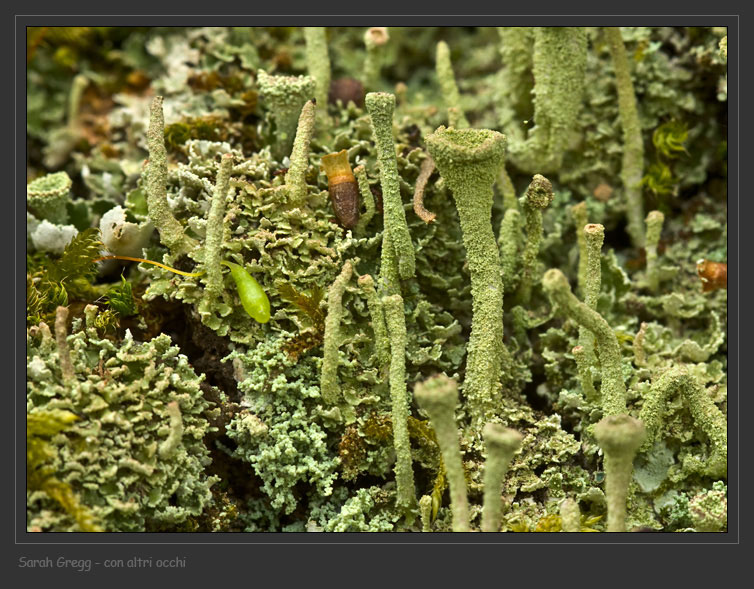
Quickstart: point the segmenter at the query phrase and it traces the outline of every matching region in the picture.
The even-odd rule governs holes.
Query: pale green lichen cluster
[[[204,398],[200,384],[202,380],[164,333],[149,342],[137,343],[128,332],[120,346],[99,336],[94,325],[97,309],[91,307],[85,328],[76,319],[73,334],[65,337],[65,326],[56,324],[57,344],[43,325],[28,334],[27,412],[63,410],[75,413],[81,418],[52,441],[57,452],[56,469],[58,478],[70,485],[82,504],[86,505],[105,531],[152,531],[165,529],[199,516],[212,500],[211,487],[218,480],[204,471],[211,459],[202,439],[211,429],[209,421],[215,411]],[[28,495],[29,527],[58,531],[76,530],[76,523],[42,492]]]
[[[726,75],[719,29],[582,28],[390,29],[388,43],[375,42],[378,28],[259,29],[237,27],[130,33],[120,46],[125,64],[141,64],[150,88],[146,92],[117,79],[105,140],[81,149],[52,135],[57,124],[72,138],[65,102],[74,96],[77,142],[102,132],[86,125],[98,76],[84,72],[88,90],[63,75],[45,43],[29,68],[29,164],[27,296],[47,296],[56,334],[29,312],[27,376],[29,412],[73,410],[82,418],[54,437],[56,473],[106,530],[227,531],[445,531],[726,530],[727,521],[727,291],[702,292],[696,261],[727,261],[724,99],[709,101],[709,89]],[[69,241],[89,227],[101,227],[105,252],[161,262],[185,274],[152,265],[109,261],[93,272],[63,278],[67,299],[40,290]],[[339,225],[320,166],[323,156],[344,150],[355,169],[361,217],[352,231]],[[270,301],[270,320],[261,324],[248,315],[223,262],[235,263],[254,277]],[[28,495],[30,529],[73,530],[79,524],[54,499],[37,489]],[[69,177],[64,205],[51,220],[33,198],[51,172]],[[344,75],[365,83],[367,104],[327,104],[328,80]],[[113,318],[104,302],[121,273],[133,289],[135,316]],[[642,423],[648,440],[616,459],[616,436],[602,426]],[[649,190],[663,180],[639,156],[638,140],[648,162],[667,164],[673,187],[664,197]],[[670,159],[654,132],[671,120],[685,133],[667,134],[677,148]],[[79,303],[100,305],[85,324]],[[45,168],[45,153],[60,160],[60,168]]]

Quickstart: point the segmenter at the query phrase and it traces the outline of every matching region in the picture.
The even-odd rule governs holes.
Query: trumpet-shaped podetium
[[[415,384],[414,397],[421,408],[428,414],[440,447],[449,483],[454,532],[470,532],[467,491],[459,440],[459,433],[455,419],[455,408],[458,401],[458,390],[456,381],[442,374],[428,378],[423,382]]]
[[[482,532],[499,532],[502,510],[502,487],[505,475],[515,452],[519,449],[523,436],[515,430],[493,423],[488,423],[483,430],[483,434],[487,451],[484,480],[484,499],[482,521]]]
[[[646,437],[646,431],[643,422],[626,414],[607,416],[595,425],[594,434],[605,455],[606,494],[608,510],[607,519],[607,532],[626,532],[626,499],[633,468],[633,460],[637,451]]]
[[[232,277],[236,284],[240,299],[244,308],[248,315],[260,323],[267,323],[271,316],[270,302],[265,292],[259,283],[241,266],[232,262],[223,261],[220,263],[230,268]]]
[[[289,154],[293,143],[301,111],[305,103],[315,96],[315,80],[309,76],[272,76],[260,69],[257,73],[257,82],[262,96],[276,125],[276,153],[281,156]]]
[[[473,313],[464,388],[473,422],[473,427],[478,431],[494,416],[499,406],[500,375],[504,351],[503,346],[503,287],[498,246],[492,229],[491,212],[493,201],[493,186],[503,165],[506,142],[505,136],[492,130],[465,129],[461,130],[442,126],[426,138],[427,147],[441,175],[451,190],[458,210],[471,278],[472,309]]]
[[[366,32],[364,36],[364,41],[367,52],[364,64],[364,69],[363,80],[365,87],[369,90],[375,90],[378,85],[382,63],[384,55],[384,47],[390,39],[387,27],[371,27]]]
[[[72,185],[72,180],[65,171],[45,175],[33,181],[27,185],[27,206],[37,217],[55,223],[65,223],[68,219],[66,204],[70,199],[70,189]]]
[[[558,171],[562,164],[564,154],[570,143],[575,121],[581,109],[584,90],[587,55],[587,36],[585,27],[535,27],[532,59],[534,107],[533,119],[536,124],[529,132],[526,141],[513,141],[510,147],[511,158],[520,169],[533,173],[546,173]]]

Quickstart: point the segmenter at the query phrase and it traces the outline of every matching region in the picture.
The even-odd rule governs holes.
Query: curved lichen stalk
[[[616,335],[602,316],[596,311],[577,299],[572,293],[567,279],[560,270],[550,269],[545,274],[542,280],[543,288],[557,308],[558,313],[573,320],[593,333],[598,345],[602,377],[601,402],[605,416],[622,414],[626,412],[626,388],[621,369],[621,351]]]
[[[684,466],[686,470],[702,472],[710,476],[727,476],[727,421],[725,415],[720,411],[706,392],[703,386],[686,366],[678,366],[667,371],[654,381],[640,413],[640,419],[645,423],[648,434],[646,443],[642,450],[649,450],[653,442],[660,438],[668,400],[673,392],[678,392],[688,407],[696,425],[705,433],[711,442],[712,452],[705,462],[690,459]]]
[[[564,154],[568,146],[575,122],[581,109],[585,83],[587,44],[586,28],[582,27],[536,27],[534,31],[533,64],[534,90],[534,127],[530,130],[527,140],[511,142],[510,157],[519,168],[531,173],[545,173],[558,171],[562,164]]]

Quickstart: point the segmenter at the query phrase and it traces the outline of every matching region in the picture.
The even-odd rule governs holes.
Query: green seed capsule
[[[259,283],[241,266],[232,262],[222,261],[221,263],[230,268],[232,276],[236,284],[242,304],[249,316],[261,323],[265,323],[269,321],[270,317],[270,303],[266,294]]]

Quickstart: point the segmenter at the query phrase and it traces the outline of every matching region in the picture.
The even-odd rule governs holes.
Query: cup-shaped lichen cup
[[[491,213],[493,201],[493,186],[503,166],[506,143],[506,136],[491,130],[446,128],[442,126],[426,138],[427,147],[454,198],[458,212],[470,271],[473,311],[471,335],[469,341],[464,393],[469,401],[474,428],[478,431],[494,416],[498,407],[503,346],[503,287],[498,249],[491,222]]]

